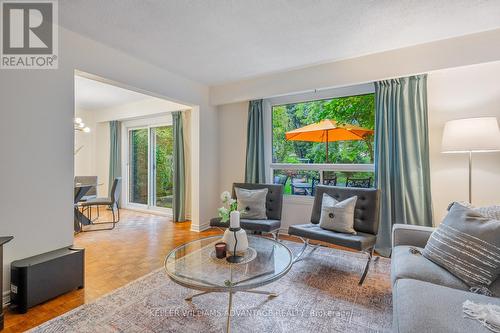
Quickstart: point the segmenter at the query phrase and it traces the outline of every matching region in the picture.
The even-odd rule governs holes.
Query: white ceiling
[[[156,65],[203,83],[214,85],[260,75],[379,52],[446,38],[500,28],[500,0],[289,0],[106,0],[60,0],[60,23],[67,28],[114,47]]]
[[[120,107],[131,103],[140,102],[143,108],[150,104],[146,104],[141,102],[153,102],[155,106],[159,107],[158,113],[189,109],[189,106],[147,95],[113,85],[90,79],[80,76],[75,76],[75,108],[90,111],[98,111],[114,107]],[[137,110],[137,115],[143,112],[149,110]]]
[[[108,84],[103,83],[93,80],[78,76],[75,76],[75,105],[76,109],[90,110],[103,109],[135,102],[151,98],[152,97],[139,93]]]

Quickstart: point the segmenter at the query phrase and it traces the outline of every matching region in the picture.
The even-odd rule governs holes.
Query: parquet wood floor
[[[170,218],[127,210],[121,210],[121,220],[114,230],[82,233],[75,236],[74,246],[85,248],[85,288],[81,290],[76,290],[34,307],[25,314],[16,314],[6,310],[4,333],[22,332],[71,310],[81,305],[92,301],[118,288],[147,274],[163,265],[163,260],[170,250],[188,241],[220,233],[216,228],[199,233],[190,231],[190,222],[173,223]],[[109,219],[108,213],[101,209],[101,220]],[[296,239],[280,234],[280,239],[297,240]]]
[[[85,272],[85,288],[81,290],[76,290],[34,307],[25,314],[16,314],[6,310],[5,327],[2,333],[21,332],[27,330],[83,304],[91,301],[142,276],[158,268],[162,267],[164,258],[171,249],[188,241],[214,234],[221,233],[215,229],[198,233],[190,231],[190,222],[178,223],[173,223],[170,218],[121,209],[121,220],[114,230],[82,233],[75,236],[74,246],[85,248],[86,253]],[[108,213],[104,213],[101,218],[106,219]],[[101,213],[105,210],[101,209]]]

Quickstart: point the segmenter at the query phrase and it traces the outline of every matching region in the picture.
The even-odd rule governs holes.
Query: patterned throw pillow
[[[472,209],[477,212],[484,216],[492,218],[498,220],[500,220],[500,206],[498,205],[484,206],[480,207],[476,207],[468,202],[463,201],[459,201],[457,202],[453,202],[448,206],[448,210],[456,203],[466,207]]]
[[[422,255],[448,271],[459,278],[472,288],[488,287],[500,275],[500,220],[484,216],[474,210],[455,202],[450,209],[444,220],[432,234],[422,253]]]
[[[323,193],[320,222],[320,228],[343,233],[356,234],[354,227],[354,214],[357,196],[351,197],[341,202],[338,201],[332,197],[325,193]]]
[[[235,189],[237,200],[238,210],[242,212],[241,218],[246,219],[267,219],[266,210],[266,200],[268,189],[266,188],[264,189],[250,190],[236,187]]]

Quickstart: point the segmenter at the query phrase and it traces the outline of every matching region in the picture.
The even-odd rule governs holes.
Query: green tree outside
[[[335,120],[342,124],[350,124],[374,130],[375,120],[375,97],[373,93],[364,95],[352,96],[282,105],[274,106],[272,112],[273,138],[273,163],[325,163],[326,159],[325,143],[294,141],[288,141],[285,137],[286,132],[327,119]],[[374,162],[374,135],[369,135],[364,140],[356,141],[341,141],[329,143],[329,162],[337,164],[342,163],[369,164]],[[360,178],[373,177],[373,173],[348,173],[337,173],[340,182],[344,181],[347,176]],[[281,175],[291,176],[289,171],[277,170],[274,176]],[[317,178],[317,172],[302,172],[310,178]],[[288,193],[289,185],[288,181],[285,187]]]

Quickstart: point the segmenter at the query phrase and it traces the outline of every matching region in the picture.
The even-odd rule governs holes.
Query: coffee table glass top
[[[234,264],[228,262],[224,259],[216,259],[215,254],[215,243],[222,241],[222,235],[200,239],[190,242],[178,247],[169,253],[165,260],[165,269],[170,278],[180,284],[189,288],[206,291],[229,291],[246,290],[259,287],[272,282],[282,277],[290,270],[292,263],[292,253],[285,245],[269,238],[253,236],[248,235],[249,248],[246,252],[245,259],[242,263]]]

